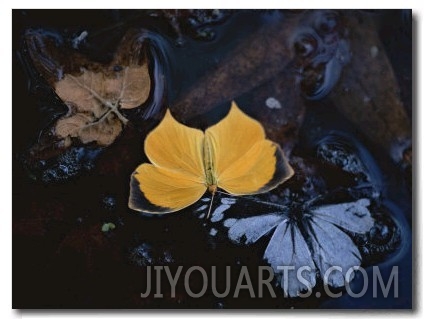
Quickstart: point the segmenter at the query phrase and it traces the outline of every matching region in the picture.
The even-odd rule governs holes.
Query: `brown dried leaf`
[[[147,64],[142,65],[144,66],[130,67],[126,68],[124,72],[126,72],[125,78],[126,80],[124,84],[122,92],[123,92],[121,100],[120,105],[122,109],[131,109],[136,107],[143,103],[148,99],[150,91],[150,75],[148,69]]]
[[[100,145],[110,145],[114,140],[122,131],[122,124],[120,120],[116,116],[114,113],[108,113],[108,115],[104,116],[101,120],[90,124],[83,127],[79,130],[79,137],[81,141],[85,144],[95,141]]]
[[[78,137],[80,128],[85,126],[94,121],[94,116],[90,116],[84,113],[77,113],[77,114],[62,118],[57,121],[56,126],[56,132],[62,139],[68,136],[73,137]]]
[[[122,131],[122,125],[127,123],[127,119],[120,113],[119,108],[128,109],[135,108],[142,104],[148,99],[150,91],[150,76],[147,63],[141,65],[130,65],[119,70],[109,67],[94,71],[84,69],[81,74],[76,76],[68,74],[55,84],[56,93],[68,106],[70,111],[67,116],[57,121],[55,128],[56,135],[60,138],[77,137],[84,144],[94,142],[103,146],[110,145]]]

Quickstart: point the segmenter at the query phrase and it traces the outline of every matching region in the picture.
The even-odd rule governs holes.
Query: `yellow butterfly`
[[[210,127],[204,132],[198,129],[188,127],[176,121],[168,110],[160,124],[148,134],[145,140],[144,148],[147,156],[151,163],[144,163],[137,167],[131,177],[129,207],[134,210],[151,213],[168,213],[178,211],[198,201],[208,189],[213,195],[220,188],[233,195],[257,194],[269,191],[290,178],[294,173],[279,145],[267,139],[262,125],[242,112],[234,101],[228,115],[218,123]]]

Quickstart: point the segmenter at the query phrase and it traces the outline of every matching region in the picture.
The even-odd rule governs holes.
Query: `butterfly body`
[[[204,152],[204,159],[205,177],[205,181],[209,191],[212,193],[216,192],[217,186],[217,177],[214,169],[213,162],[212,151],[207,139],[205,139],[203,148]]]
[[[201,198],[206,191],[214,193],[220,188],[233,195],[243,195],[261,193],[271,190],[292,176],[293,172],[278,144],[266,139],[264,130],[260,123],[244,114],[233,101],[230,111],[223,120],[203,131],[188,127],[176,121],[168,110],[162,122],[145,138],[145,152],[151,163],[144,163],[137,167],[131,178],[129,208],[139,211],[153,213],[167,213],[177,211],[192,204]]]
[[[215,184],[211,184],[213,185],[208,185],[208,191],[213,194],[216,193],[216,192],[218,188],[219,187]]]

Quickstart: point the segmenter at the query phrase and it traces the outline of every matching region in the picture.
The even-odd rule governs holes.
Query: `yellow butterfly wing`
[[[248,116],[241,111],[233,101],[229,114],[224,119],[215,125],[207,129],[205,133],[205,140],[206,146],[209,150],[214,173],[217,181],[217,186],[232,194],[239,195],[262,193],[271,190],[291,177],[294,172],[285,157],[283,152],[278,144],[266,139],[265,133],[261,124]]]
[[[147,156],[151,164],[144,163],[137,167],[131,178],[130,188],[129,208],[139,211],[153,213],[165,213],[177,211],[190,205],[200,199],[207,189],[203,161],[204,132],[188,127],[177,122],[168,110],[163,120],[146,138],[144,148]]]
[[[203,149],[204,137],[204,133],[200,130],[188,127],[180,123],[174,119],[168,109],[160,124],[146,137],[144,146],[145,152],[148,158],[153,165],[164,168],[181,172],[185,175],[191,176],[193,178],[204,181]]]
[[[189,206],[201,198],[206,190],[206,186],[198,181],[187,178],[188,176],[175,171],[168,170],[146,163],[139,166],[133,174],[131,180],[131,187],[129,203],[129,207],[134,210],[151,213],[167,213],[177,211]]]

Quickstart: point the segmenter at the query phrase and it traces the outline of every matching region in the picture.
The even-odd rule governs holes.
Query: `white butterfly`
[[[369,231],[374,223],[368,208],[370,201],[364,198],[353,202],[322,206],[294,214],[279,212],[240,219],[230,218],[224,221],[224,226],[228,228],[228,235],[231,240],[238,243],[243,242],[247,244],[254,243],[267,234],[274,230],[273,234],[264,254],[264,259],[270,264],[280,281],[280,285],[286,295],[293,297],[315,286],[318,272],[323,277],[331,267],[336,266],[341,267],[341,271],[330,272],[325,284],[334,287],[341,287],[345,285],[345,279],[349,282],[353,279],[354,273],[347,279],[345,274],[350,268],[361,265],[361,256],[359,250],[351,239],[342,229],[355,233],[363,234]],[[304,280],[299,281],[297,274],[298,268],[309,267],[310,271],[301,273]],[[294,266],[291,271],[284,271],[278,266]]]

